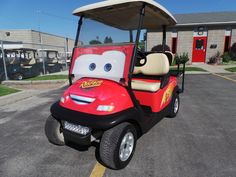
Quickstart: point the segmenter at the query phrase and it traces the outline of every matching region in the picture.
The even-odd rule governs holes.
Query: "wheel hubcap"
[[[179,103],[178,98],[175,99],[174,108],[174,113],[176,114],[178,111],[179,107]]]
[[[64,137],[61,126],[60,126],[58,130],[58,137],[60,141],[64,142]]]
[[[21,76],[20,74],[18,77],[18,80],[22,80],[23,78],[22,74]]]
[[[134,144],[134,136],[131,132],[127,132],[129,133],[126,133],[122,140],[120,147],[119,153],[119,157],[121,161],[125,161],[128,160],[128,159],[132,153],[133,152]]]

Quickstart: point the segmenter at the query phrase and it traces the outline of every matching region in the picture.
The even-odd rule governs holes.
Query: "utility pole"
[[[41,54],[43,65],[43,70],[44,76],[46,74],[45,61],[45,59],[43,49],[43,43],[41,31],[40,21],[41,23],[40,19],[40,15],[41,11],[39,10],[37,10],[38,18],[38,26],[39,36],[39,40],[41,51],[42,56]]]
[[[5,80],[8,80],[7,68],[6,64],[5,55],[3,41],[3,34],[2,32],[1,46],[2,55],[4,68],[5,76]],[[10,36],[10,32],[6,32],[6,34],[5,32],[6,36]]]
[[[7,70],[5,58],[4,46],[3,45],[3,40],[1,40],[1,48],[3,61],[5,76],[5,80],[8,80]]]

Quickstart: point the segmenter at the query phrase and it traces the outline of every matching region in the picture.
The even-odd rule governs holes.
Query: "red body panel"
[[[159,112],[169,105],[170,102],[172,97],[172,93],[174,89],[177,85],[177,81],[176,77],[171,77],[169,82],[167,86],[165,88],[161,89],[154,93],[150,92],[138,91],[134,91],[136,97],[139,101],[141,105],[147,106],[151,107],[153,113],[154,112]],[[161,82],[159,81],[153,80],[149,80],[139,79],[149,82]]]
[[[63,96],[65,100],[65,102],[64,103],[60,102],[60,105],[68,109],[69,109],[80,112],[97,115],[107,115],[116,113],[127,109],[133,107],[133,104],[127,91],[124,87],[117,83],[113,81],[97,79],[85,78],[83,78],[74,83],[74,84],[67,89]],[[79,105],[72,100],[70,96],[71,94],[95,99],[95,101],[89,104],[85,105]],[[97,107],[100,105],[107,105],[114,106],[113,110],[109,112],[101,111],[97,111]]]
[[[192,58],[192,62],[205,62],[206,53],[207,41],[207,37],[194,37],[193,46]]]
[[[86,54],[101,54],[106,51],[109,51],[114,50],[119,51],[124,53],[126,57],[125,62],[123,78],[125,78],[126,84],[128,80],[129,69],[133,53],[134,45],[135,44],[126,44],[128,45],[107,46],[103,46],[85,47],[79,48],[79,47],[74,49],[74,51],[71,64],[70,70],[70,74],[72,74],[72,72],[76,59],[80,56]]]
[[[73,85],[68,88],[63,95],[62,100],[60,103],[61,106],[68,109],[84,113],[96,115],[108,115],[120,112],[130,108],[134,107],[133,103],[127,90],[124,86],[117,82],[105,79],[85,78],[81,78],[73,83]],[[148,106],[152,108],[152,112],[159,112],[168,106],[171,100],[173,90],[177,85],[177,81],[176,77],[170,77],[170,80],[168,84],[165,88],[161,89],[154,93],[150,92],[142,91],[134,91],[136,97],[139,101],[141,105]],[[130,65],[134,47],[131,43],[127,45],[119,46],[100,46],[84,48],[75,48],[72,61],[70,70],[70,74],[72,74],[72,70],[75,64],[76,59],[80,56],[86,54],[101,54],[106,51],[112,50],[116,50],[125,53],[124,77],[127,84],[129,69]],[[112,110],[106,111],[97,110],[98,106],[102,106],[112,106]],[[139,79],[148,82],[159,82],[161,81],[155,80]]]

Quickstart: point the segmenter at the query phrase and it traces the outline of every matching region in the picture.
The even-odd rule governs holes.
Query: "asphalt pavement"
[[[117,171],[106,169],[103,176],[106,177],[175,177],[236,177],[236,171],[236,82],[214,75],[186,75],[186,81],[185,92],[181,97],[181,106],[180,111],[177,117],[173,119],[165,118],[147,133],[139,139],[136,147],[136,151],[131,162],[125,169]],[[44,134],[44,124],[49,112],[50,106],[55,100],[59,99],[63,89],[60,89],[52,91],[46,92],[6,105],[2,104],[0,108],[0,176],[5,177],[89,177],[96,164],[95,147],[92,147],[87,150],[78,150],[65,146],[61,147],[52,145],[48,142]]]

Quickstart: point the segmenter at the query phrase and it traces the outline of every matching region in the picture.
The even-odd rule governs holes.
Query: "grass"
[[[231,67],[233,68],[226,68],[225,70],[232,72],[236,72],[236,67]]]
[[[223,65],[231,65],[236,64],[236,61],[232,60],[228,61],[230,62],[223,62]]]
[[[13,88],[10,88],[6,86],[2,85],[0,85],[0,96],[3,96],[18,92],[21,91]]]
[[[203,72],[207,72],[207,71],[201,68],[197,67],[186,67],[185,70],[188,71],[192,71]],[[171,70],[175,70],[178,68],[175,67],[173,68],[171,68]],[[182,70],[182,67],[181,68]]]
[[[48,80],[57,80],[68,79],[68,76],[66,75],[46,75],[44,76],[39,76],[32,78],[26,79],[29,80],[33,81]]]

